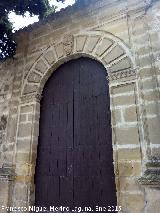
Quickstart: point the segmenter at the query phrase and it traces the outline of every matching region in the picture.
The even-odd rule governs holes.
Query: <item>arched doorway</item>
[[[110,108],[109,87],[106,78],[106,71],[103,65],[92,59],[84,58],[81,58],[67,62],[57,69],[47,82],[43,91],[41,103],[40,129],[36,168],[35,179],[36,188],[35,197],[35,202],[37,206],[50,206],[83,207],[92,207],[94,211],[96,206],[105,206],[116,205],[116,197],[115,180],[113,166],[112,133],[111,128],[111,117]]]

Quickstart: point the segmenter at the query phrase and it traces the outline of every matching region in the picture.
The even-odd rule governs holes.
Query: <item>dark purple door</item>
[[[115,179],[113,167],[112,133],[111,128],[111,117],[110,108],[109,87],[106,78],[106,70],[100,63],[94,60],[86,58],[80,58],[66,63],[59,68],[50,78],[46,84],[42,95],[40,121],[40,130],[35,178],[36,190],[36,205],[41,206],[67,206],[71,207],[78,206],[90,206],[94,208],[97,205],[101,206],[116,205],[116,198]]]

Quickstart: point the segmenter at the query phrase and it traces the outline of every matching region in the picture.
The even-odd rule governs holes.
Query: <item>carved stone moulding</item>
[[[126,69],[128,70],[124,70],[116,72],[109,73],[109,79],[112,80],[116,80],[125,78],[134,76],[135,78],[136,74],[136,69]]]
[[[144,173],[144,175],[138,179],[138,182],[142,185],[144,185],[152,187],[160,187],[160,170],[152,170],[154,171],[150,170],[146,170]]]
[[[160,161],[148,161],[146,164],[146,170],[143,175],[143,176],[138,179],[139,184],[144,185],[142,186],[147,186],[151,187],[160,188]]]
[[[7,129],[6,128],[7,122],[7,116],[6,115],[2,115],[0,118],[0,131],[3,130]]]
[[[16,176],[14,170],[15,169],[9,166],[2,166],[4,167],[0,168],[0,182],[7,181],[13,181],[14,180]]]
[[[63,42],[63,46],[64,52],[67,54],[65,55],[70,55],[72,52],[73,48],[73,44],[74,40],[73,35],[66,35],[67,36],[64,36]]]

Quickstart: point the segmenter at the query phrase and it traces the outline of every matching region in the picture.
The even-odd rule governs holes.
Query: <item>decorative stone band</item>
[[[14,180],[16,176],[13,168],[2,168],[4,167],[0,168],[0,182],[5,181],[5,182],[12,181]]]
[[[142,185],[147,185],[151,187],[160,187],[160,170],[146,170],[143,176],[138,179],[138,182]]]
[[[108,33],[97,31],[88,31],[84,33],[76,35],[66,35],[58,44],[58,42],[52,46],[48,47],[37,60],[28,71],[26,71],[23,81],[23,86],[21,94],[22,97],[31,94],[40,94],[43,88],[45,83],[53,72],[55,70],[62,64],[70,60],[81,57],[89,57],[95,59],[100,62],[105,66],[107,72],[106,74],[109,78],[109,80],[125,79],[127,77],[132,76],[136,77],[136,72],[134,60],[130,50],[120,39]]]
[[[156,187],[156,188],[158,187],[159,189],[160,185],[160,162],[154,161],[156,162],[148,162],[146,165],[147,168],[143,175],[143,176],[138,179],[139,184],[151,187]]]
[[[109,79],[110,81],[115,80],[116,80],[129,77],[134,76],[136,76],[136,69],[126,69],[128,70],[124,70],[117,72],[114,73],[114,72],[110,74]]]

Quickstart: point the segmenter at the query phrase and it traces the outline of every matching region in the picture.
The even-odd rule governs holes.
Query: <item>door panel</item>
[[[110,106],[109,89],[106,78],[106,72],[104,67],[93,59],[82,58],[68,62],[61,66],[51,77],[46,84],[42,95],[41,106],[40,129],[35,177],[36,191],[36,205],[45,206],[58,206],[60,205],[73,207],[74,206],[83,206],[110,205],[116,205],[116,197],[115,180],[113,168],[113,158],[111,130],[111,121]]]

